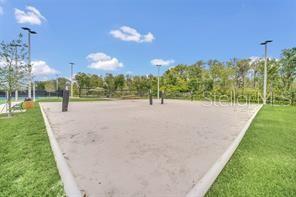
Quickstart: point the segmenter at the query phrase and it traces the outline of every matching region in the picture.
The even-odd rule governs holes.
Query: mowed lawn
[[[30,110],[25,113],[20,113],[9,119],[1,117],[0,120],[0,196],[64,196],[63,186],[58,173],[52,151],[51,150],[45,127],[39,106],[34,109]]]
[[[250,196],[254,197],[257,196],[296,196],[296,107],[274,106],[264,106],[257,116],[248,130],[240,145],[209,191],[206,196],[223,196],[227,197]]]

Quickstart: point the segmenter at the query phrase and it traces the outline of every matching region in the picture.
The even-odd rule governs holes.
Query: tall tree
[[[221,92],[225,83],[223,81],[223,76],[224,68],[225,68],[223,63],[218,61],[219,60],[209,60],[209,62],[208,62],[210,74],[213,81],[213,85],[214,91],[218,91]]]
[[[50,97],[50,94],[56,91],[56,88],[55,81],[51,80],[49,81],[47,81],[44,86],[46,91],[47,91],[49,95]]]
[[[103,87],[107,92],[108,96],[112,96],[113,92],[116,90],[114,76],[111,74],[106,74],[105,78],[104,79],[104,83]]]
[[[188,66],[188,78],[189,76],[188,82],[188,86],[189,90],[194,92],[198,90],[198,89],[201,90],[202,78],[203,71],[203,67],[205,63],[203,61],[199,61],[194,64],[190,66]]]
[[[22,40],[22,36],[23,35],[19,34],[18,39],[14,40],[9,43],[2,42],[0,45],[0,85],[8,94],[8,107],[9,111],[8,116],[11,116],[12,109],[11,104],[11,98],[12,92],[16,90],[19,86],[24,84],[26,77],[27,72],[28,74],[28,66],[24,64],[24,60],[26,53],[25,44],[23,44]]]
[[[290,89],[292,84],[295,79],[296,75],[296,48],[290,48],[292,49],[287,49],[283,50],[282,54],[282,58],[280,62],[281,63],[280,68],[280,73],[284,88],[287,92]]]
[[[125,84],[125,80],[124,75],[120,74],[121,75],[117,75],[114,80],[115,89],[118,90],[123,90]]]
[[[93,88],[99,87],[103,87],[103,79],[99,76],[95,74],[91,74],[93,75],[90,75],[89,80],[89,86]]]
[[[78,84],[79,88],[79,96],[81,93],[82,89],[86,88],[90,88],[90,79],[89,75],[88,75],[84,73],[80,72],[75,75],[75,79]]]
[[[236,75],[237,83],[239,88],[242,88],[242,92],[244,92],[245,84],[246,77],[250,67],[249,60],[245,59],[237,61],[236,68]]]

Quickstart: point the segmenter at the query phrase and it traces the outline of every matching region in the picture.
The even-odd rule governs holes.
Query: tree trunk
[[[270,87],[271,91],[271,103],[273,106],[273,84],[271,80],[271,89]]]
[[[8,92],[8,117],[11,117],[12,108],[11,101],[11,89],[9,89]]]
[[[257,72],[255,70],[254,72],[253,85],[254,88],[256,88],[256,76]]]
[[[244,97],[244,93],[245,83],[245,77],[243,75],[242,80],[242,94]]]

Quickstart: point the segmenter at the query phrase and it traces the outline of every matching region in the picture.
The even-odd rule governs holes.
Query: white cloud
[[[153,34],[150,32],[149,33],[143,36],[143,42],[151,42],[155,39]]]
[[[110,33],[113,37],[124,41],[128,41],[141,43],[146,42],[151,42],[155,39],[154,35],[150,32],[149,32],[145,35],[141,35],[137,30],[131,27],[127,26],[123,26],[119,29],[110,31]]]
[[[0,15],[3,15],[4,13],[3,9],[0,5]]]
[[[44,61],[40,60],[35,60],[37,61],[32,61],[32,72],[34,76],[43,76],[57,74],[58,72],[58,71],[52,68]]]
[[[15,8],[15,15],[17,22],[18,23],[23,24],[40,25],[41,25],[43,21],[46,21],[46,18],[43,16],[41,14],[35,7],[31,6],[26,6],[26,10],[28,11],[25,11]]]
[[[90,65],[87,67],[100,70],[110,70],[108,71],[114,70],[118,68],[119,68],[123,67],[123,63],[119,62],[119,61],[117,58],[108,56],[104,53],[99,52],[97,53],[92,53],[87,56],[87,58],[90,62]]]
[[[35,76],[44,76],[49,75],[58,74],[59,72],[48,65],[45,61],[40,60],[36,60],[31,62],[32,64],[32,74]],[[0,67],[5,67],[6,65],[5,61],[0,59]],[[26,62],[22,61],[22,62],[18,62],[18,66],[21,63],[22,65],[26,65]],[[13,66],[15,63],[16,62],[13,62]]]
[[[150,61],[152,65],[156,65],[167,66],[174,63],[174,60],[168,60],[158,59],[154,59]]]

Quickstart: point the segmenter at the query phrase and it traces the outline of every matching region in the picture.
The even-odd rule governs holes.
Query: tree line
[[[245,95],[251,101],[261,100],[262,96],[263,82],[264,62],[264,58],[256,58],[240,59],[234,58],[228,61],[221,61],[213,59],[208,61],[204,61],[200,60],[191,65],[181,64],[175,66],[167,69],[160,77],[160,90],[165,92],[166,96],[172,98],[176,97],[196,99],[201,99],[221,97],[230,95],[232,97],[245,99]],[[153,75],[114,75],[109,73],[104,76],[79,72],[75,75],[74,92],[74,96],[105,96],[110,97],[128,95],[145,96],[151,90],[155,96],[157,93],[157,76]],[[12,94],[15,90],[15,95],[20,90],[26,90],[32,66],[25,63],[25,60],[28,56],[28,49],[26,44],[22,40],[22,33],[14,40],[10,42],[0,42],[0,89],[7,94],[9,109],[11,113],[11,102]],[[268,98],[269,102],[278,101],[282,101],[294,103],[296,91],[296,48],[283,49],[280,59],[269,58],[267,66],[268,73],[267,88]],[[63,90],[66,84],[69,80],[65,78],[61,77],[55,80],[41,81],[36,82],[37,90],[42,90],[51,93],[57,94],[58,90]]]
[[[234,58],[228,61],[223,62],[218,60],[210,60],[206,62],[201,60],[191,65],[181,64],[175,66],[167,69],[160,77],[160,90],[164,91],[167,96],[173,97],[178,95],[189,96],[193,96],[199,99],[203,99],[207,96],[209,97],[234,94],[237,96],[248,96],[254,100],[258,100],[262,96],[264,68],[264,58],[252,57],[254,58],[242,59]],[[118,74],[120,75],[107,74],[104,76],[79,72],[75,75],[74,94],[78,96],[94,96],[102,94],[109,96],[113,96],[116,92],[120,92],[128,94],[132,92],[140,96],[145,95],[150,89],[155,95],[157,92],[157,76],[153,75],[128,75]],[[277,100],[293,100],[296,89],[296,48],[282,50],[281,58],[277,59],[272,58],[268,58],[267,70],[268,70],[267,90],[268,96],[270,101]]]

